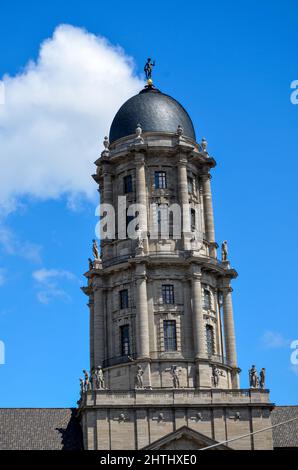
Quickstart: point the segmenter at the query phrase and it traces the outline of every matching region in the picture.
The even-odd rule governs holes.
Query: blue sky
[[[96,188],[92,178],[93,164],[102,148],[102,139],[109,129],[111,118],[126,96],[138,89],[145,59],[150,56],[156,59],[155,84],[163,91],[175,97],[186,107],[194,122],[198,140],[207,137],[210,152],[218,163],[213,173],[213,190],[217,241],[228,240],[231,263],[240,274],[234,285],[234,306],[239,364],[242,369],[241,386],[247,387],[247,370],[251,364],[266,368],[272,401],[281,404],[298,404],[298,370],[290,362],[290,342],[298,338],[296,287],[297,251],[297,137],[298,107],[290,102],[290,83],[298,78],[297,55],[297,23],[298,5],[291,1],[227,1],[101,2],[12,1],[1,6],[0,27],[0,77],[9,76],[8,89],[23,104],[20,108],[10,103],[10,116],[0,124],[0,158],[7,171],[0,181],[3,211],[0,204],[0,337],[6,348],[6,363],[0,366],[0,406],[74,406],[78,397],[78,379],[83,368],[88,367],[88,316],[87,299],[81,291],[95,227]],[[38,62],[40,46],[63,23],[86,31],[61,28],[58,40],[49,42],[44,52],[42,65],[32,70],[47,83],[42,106],[38,99],[28,101],[28,90],[36,90],[32,84],[32,75],[22,82],[28,61]],[[31,122],[39,125],[46,117],[60,123],[54,136],[39,130],[30,135]],[[70,39],[74,57],[62,64],[65,77],[57,72],[60,58],[55,56]],[[114,46],[120,45],[124,51],[112,52],[108,45],[93,49],[89,33],[104,37]],[[102,71],[101,60],[107,47],[111,76]],[[105,93],[112,76],[115,81],[116,95]],[[123,79],[117,82],[117,53]],[[82,53],[81,44],[85,41],[90,55]],[[88,90],[92,102],[98,103],[98,109],[88,102]],[[80,62],[85,75],[83,80],[80,74]],[[135,67],[126,57],[133,57]],[[97,87],[97,73],[101,78]]]

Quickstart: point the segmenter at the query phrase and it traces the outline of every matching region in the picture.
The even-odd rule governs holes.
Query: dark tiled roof
[[[76,417],[76,410],[68,408],[2,408],[0,411],[0,450],[7,450],[78,450],[82,449],[82,438],[80,425]]]
[[[298,447],[298,419],[289,423],[273,428],[273,442],[274,448],[290,447],[293,448]],[[289,420],[296,417],[298,418],[298,406],[277,406],[273,411],[271,416],[273,425]]]

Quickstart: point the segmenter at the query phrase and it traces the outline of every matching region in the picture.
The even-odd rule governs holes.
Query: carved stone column
[[[182,232],[183,248],[185,249],[189,249],[188,242],[191,234],[190,219],[189,195],[188,193],[187,170],[187,157],[181,154],[178,163],[178,192],[180,199],[181,208],[182,214],[182,228],[183,234]]]
[[[93,295],[89,295],[89,302],[88,304],[90,313],[89,326],[89,335],[90,335],[89,339],[90,343],[89,342],[90,354],[90,371],[94,366],[94,306]]]
[[[136,320],[137,326],[136,330],[137,334],[137,353],[138,359],[142,359],[149,358],[149,323],[148,310],[147,287],[146,272],[146,268],[144,264],[137,264],[135,273],[136,285]]]
[[[142,209],[139,214],[139,231],[140,229],[142,239],[145,241],[147,240],[147,230],[148,232],[147,223],[147,198],[146,187],[145,164],[145,159],[143,153],[136,153],[135,157],[136,175],[136,203],[143,205]]]
[[[193,320],[193,329],[194,345],[195,359],[202,358],[206,357],[206,349],[205,332],[203,314],[201,294],[201,275],[200,268],[194,265],[192,275],[192,298]]]
[[[205,230],[207,241],[211,244],[210,251],[210,256],[216,257],[215,239],[214,220],[212,200],[211,185],[211,176],[209,173],[201,176],[202,188],[203,198],[204,214]]]
[[[103,175],[104,179],[103,186],[103,191],[102,195],[103,199],[102,202],[105,203],[112,204],[113,202],[113,195],[112,178],[110,166],[111,165],[105,164],[103,170]]]
[[[233,369],[232,380],[232,384],[233,388],[239,388],[238,373],[237,361],[235,333],[233,313],[232,298],[232,287],[227,287],[222,289],[223,299],[223,314],[224,326],[225,348],[226,356],[229,364]]]
[[[93,287],[94,293],[94,355],[94,367],[98,366],[102,364],[104,360],[105,342],[104,319],[104,291],[102,281],[101,279],[97,279]]]

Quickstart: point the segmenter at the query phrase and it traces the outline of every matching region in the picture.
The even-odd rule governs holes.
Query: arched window
[[[214,330],[212,326],[210,325],[206,325],[206,340],[207,350],[208,356],[211,356],[215,354],[214,335]]]

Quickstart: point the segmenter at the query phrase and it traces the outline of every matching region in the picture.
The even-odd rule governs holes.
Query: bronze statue
[[[155,61],[153,61],[152,63],[151,58],[148,58],[146,63],[144,67],[144,70],[147,81],[148,80],[152,79],[152,72],[153,68],[155,65]]]

